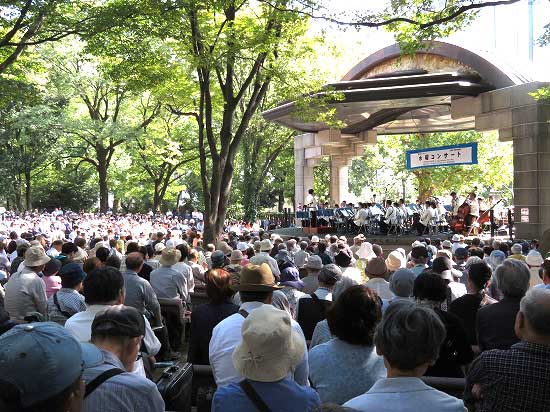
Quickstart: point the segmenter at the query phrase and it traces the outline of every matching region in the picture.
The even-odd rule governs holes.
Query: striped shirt
[[[84,400],[83,408],[83,412],[94,412],[98,411],[105,412],[164,412],[165,408],[164,402],[155,384],[146,378],[129,373],[123,373],[110,378],[105,381]],[[113,354],[107,351],[101,350],[104,360],[102,364],[84,370],[83,375],[83,380],[87,383],[98,377],[101,373],[114,368],[125,369],[121,361]]]
[[[54,295],[50,296],[47,303],[48,307],[48,314],[50,321],[56,322],[64,326],[67,317],[60,311],[66,312],[72,316],[72,315],[86,310],[86,306],[84,296],[83,296],[75,290],[71,288],[62,288],[56,293],[59,309],[54,301]]]

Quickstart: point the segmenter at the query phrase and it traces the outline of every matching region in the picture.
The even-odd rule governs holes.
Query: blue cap
[[[13,385],[20,391],[21,407],[27,407],[58,394],[73,384],[81,375],[84,368],[98,365],[103,362],[103,356],[100,350],[92,344],[86,343],[79,343],[64,327],[52,322],[34,323],[17,325],[0,337],[0,375],[4,381]]]
[[[81,264],[77,263],[69,263],[64,265],[59,272],[60,277],[69,279],[73,279],[77,282],[83,281],[86,276],[86,272],[84,271]]]

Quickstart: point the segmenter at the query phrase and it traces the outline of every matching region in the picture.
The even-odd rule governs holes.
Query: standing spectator
[[[190,249],[188,257],[188,262],[191,268],[194,282],[194,285],[205,286],[205,269],[203,265],[199,264],[199,252],[195,249]],[[189,289],[190,292],[194,292],[194,287]]]
[[[132,252],[126,256],[126,270],[122,274],[124,279],[125,295],[125,304],[135,308],[143,315],[147,317],[153,325],[158,326],[162,325],[162,320],[160,310],[160,306],[156,295],[150,283],[137,275],[141,270],[144,263],[142,255],[138,252]]]
[[[386,369],[382,358],[376,352],[373,342],[374,330],[381,317],[381,304],[379,298],[374,291],[363,285],[357,285],[349,288],[341,294],[336,302],[328,311],[327,318],[331,332],[336,338],[315,347],[309,352],[310,381],[319,394],[323,402],[329,402],[341,404],[369,390],[378,379],[386,377]]]
[[[505,350],[493,350],[482,353],[475,361],[467,377],[465,395],[465,402],[474,403],[478,412],[513,412],[517,411],[528,412],[547,411],[550,403],[550,290],[536,288],[531,290],[522,298],[519,311],[515,321],[515,330],[520,342]]]
[[[387,368],[387,378],[379,379],[366,393],[348,401],[343,405],[357,411],[370,412],[374,411],[427,412],[466,412],[462,401],[437,390],[423,383],[420,378],[438,357],[440,349],[445,339],[445,327],[438,316],[430,309],[418,306],[412,303],[402,301],[389,306],[375,332],[374,341],[377,353],[384,357],[384,362]]]
[[[187,280],[184,275],[180,272],[173,270],[172,266],[176,264],[179,260],[180,253],[179,250],[172,248],[165,248],[159,260],[160,267],[151,272],[151,284],[158,298],[179,299],[187,303],[189,295],[187,287]]]
[[[90,385],[106,373],[112,374],[91,392],[88,388],[84,404],[84,411],[121,412],[163,412],[165,404],[157,388],[156,384],[141,376],[131,373],[134,369],[142,339],[145,333],[145,324],[144,317],[134,308],[121,305],[106,307],[95,315],[91,328],[91,343],[97,347],[101,352],[103,360],[97,365],[84,369],[83,379]]]
[[[413,293],[418,304],[425,306],[433,310],[439,317],[445,326],[446,334],[445,340],[440,349],[439,356],[434,364],[429,366],[427,373],[428,376],[450,377],[463,377],[462,368],[469,364],[473,359],[474,355],[467,338],[466,333],[458,317],[451,313],[441,310],[441,304],[447,299],[447,286],[442,278],[438,275],[424,272],[415,279]]]
[[[320,404],[319,395],[312,389],[305,386],[301,386],[290,378],[291,374],[303,359],[305,352],[305,343],[302,335],[292,328],[292,321],[287,313],[274,308],[268,305],[264,305],[252,311],[242,325],[242,339],[232,354],[232,362],[237,372],[244,377],[243,381],[219,387],[214,396],[212,407],[212,412],[253,412],[260,410],[276,412],[295,411],[313,412],[319,410]]]
[[[306,250],[309,244],[305,241],[301,241],[299,244],[299,248],[300,248],[294,255],[294,261],[297,267],[300,268],[304,267],[310,255],[309,254]]]
[[[388,300],[393,298],[394,294],[391,292],[389,283],[386,279],[387,271],[387,267],[384,259],[380,257],[375,257],[370,260],[367,265],[366,270],[366,274],[369,279],[365,285],[370,288],[376,292],[380,298]]]
[[[61,279],[58,275],[58,273],[61,268],[61,262],[54,258],[50,258],[50,260],[45,266],[42,272],[43,275],[42,278],[46,287],[46,295],[48,299],[56,292],[61,288]]]
[[[0,337],[0,393],[0,410],[7,412],[45,411],[52,412],[81,412],[84,393],[84,383],[82,379],[82,369],[97,363],[101,358],[100,350],[89,344],[81,344],[67,331],[57,324],[46,322],[27,325],[17,325]]]
[[[41,246],[32,246],[25,252],[24,267],[21,271],[12,275],[5,286],[5,309],[10,315],[10,319],[18,321],[23,321],[26,315],[37,312],[44,316],[47,314],[47,300],[45,288],[45,284],[38,275],[50,260]]]
[[[317,290],[319,286],[318,275],[323,268],[323,264],[320,257],[316,255],[311,255],[307,260],[305,264],[305,268],[307,272],[307,276],[301,279],[304,285],[302,291],[307,294],[313,293]]]
[[[60,271],[61,289],[55,292],[48,300],[48,313],[50,321],[56,322],[63,326],[68,318],[72,317],[75,314],[86,310],[85,298],[79,293],[82,289],[82,283],[86,275],[79,263],[71,263],[64,266]]]
[[[469,343],[477,350],[477,337],[475,323],[478,310],[482,307],[497,302],[484,293],[492,276],[491,268],[485,262],[481,262],[472,265],[469,269],[468,284],[468,293],[458,298],[451,303],[449,311],[457,316],[461,321],[465,329]]]
[[[525,294],[529,286],[530,273],[525,263],[515,259],[507,259],[496,269],[495,274],[498,289],[503,294],[504,298],[497,303],[483,307],[477,312],[476,327],[478,338],[478,344],[481,351],[493,349],[508,349],[519,340],[515,333],[514,328],[515,319],[519,308],[521,299]]]
[[[237,383],[241,380],[241,376],[233,366],[232,353],[241,340],[241,330],[245,318],[255,310],[267,304],[271,304],[274,291],[280,289],[275,283],[275,279],[268,264],[257,265],[249,264],[241,270],[241,283],[233,288],[239,292],[242,303],[239,312],[226,318],[215,327],[209,345],[209,358],[215,380],[218,387],[231,383]],[[304,339],[304,357],[294,371],[294,380],[301,385],[307,385],[308,378],[307,350]],[[303,336],[300,326],[293,319],[291,322],[292,328]]]
[[[277,280],[280,278],[280,271],[276,260],[270,256],[270,253],[273,248],[273,245],[269,239],[265,239],[260,242],[260,251],[255,256],[250,259],[250,263],[256,265],[260,265],[263,263],[267,263],[270,267],[273,274]]]
[[[231,284],[231,277],[226,271],[219,269],[213,269],[206,272],[205,276],[206,284],[206,292],[210,303],[200,305],[194,308],[191,314],[190,339],[188,351],[187,361],[194,364],[209,365],[209,355],[208,348],[214,327],[227,317],[237,312],[240,308],[229,301],[232,295]]]

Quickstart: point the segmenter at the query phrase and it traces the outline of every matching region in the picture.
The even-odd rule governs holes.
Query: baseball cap
[[[132,307],[123,305],[113,305],[97,313],[92,323],[91,332],[92,330],[92,337],[96,334],[133,337],[141,336],[145,336],[145,323],[142,314],[136,309]]]
[[[14,386],[20,392],[21,406],[25,408],[41,401],[51,398],[71,386],[81,375],[84,368],[96,366],[103,362],[103,356],[100,350],[90,343],[79,343],[64,327],[52,322],[34,323],[17,325],[0,337],[0,375],[4,381]]]
[[[60,277],[68,279],[72,279],[78,282],[83,281],[86,276],[86,272],[84,271],[81,264],[75,263],[69,263],[61,268],[59,272]]]

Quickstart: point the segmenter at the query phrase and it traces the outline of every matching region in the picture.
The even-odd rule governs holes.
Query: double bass
[[[465,200],[462,205],[458,209],[457,214],[451,222],[450,226],[453,232],[462,234],[466,228],[465,218],[470,212],[470,205]]]

